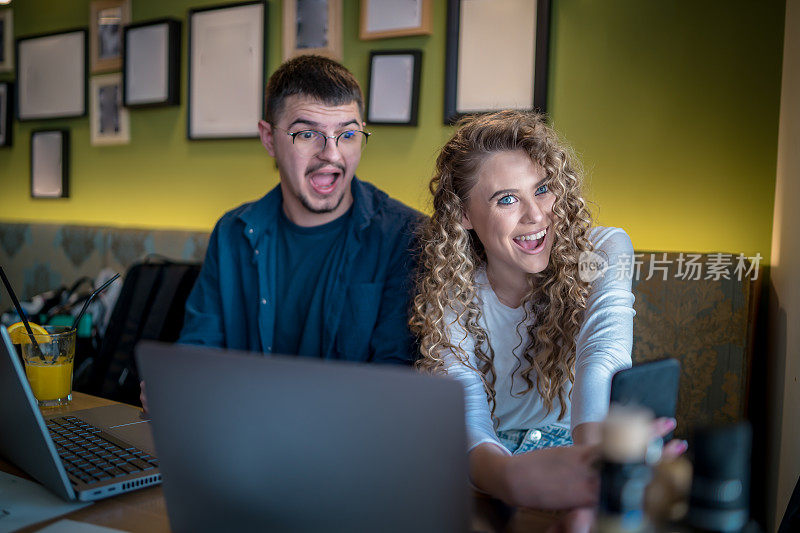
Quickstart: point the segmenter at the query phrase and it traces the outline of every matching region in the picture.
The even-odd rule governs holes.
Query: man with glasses
[[[413,343],[406,324],[412,287],[412,239],[420,214],[353,176],[370,135],[364,128],[362,92],[350,71],[332,60],[317,56],[300,56],[281,65],[268,82],[266,98],[266,120],[258,123],[262,144],[275,160],[281,183],[260,200],[240,206],[224,215],[213,230],[202,272],[188,300],[185,323],[179,342],[254,351],[357,361],[409,364],[413,357]]]

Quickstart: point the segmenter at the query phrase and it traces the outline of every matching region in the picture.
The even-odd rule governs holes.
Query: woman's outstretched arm
[[[511,505],[544,509],[567,509],[594,505],[597,499],[599,484],[598,472],[592,466],[598,457],[598,447],[581,445],[542,449],[511,456],[498,449],[496,445],[486,443],[478,446],[470,452],[469,461],[473,483],[479,488]]]

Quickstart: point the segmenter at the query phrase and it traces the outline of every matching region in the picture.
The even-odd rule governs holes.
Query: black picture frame
[[[12,72],[14,69],[14,59],[15,61],[14,47],[13,8],[5,7],[0,10],[0,40],[0,72]]]
[[[0,82],[0,148],[13,146],[13,131],[14,97],[14,86],[13,82]]]
[[[88,115],[88,82],[89,72],[88,31],[85,27],[67,30],[40,34],[17,38],[15,42],[15,54],[17,73],[17,78],[15,106],[17,120],[22,121],[73,118],[80,118]],[[35,103],[23,102],[31,93],[27,85],[27,60],[21,48],[37,40],[70,35],[75,33],[80,34],[82,42],[82,54],[78,59],[82,72],[74,73],[74,81],[78,84],[74,92],[79,93],[70,105],[77,107],[75,111],[70,110],[51,112],[35,110]],[[55,77],[51,80],[37,80],[36,87],[43,87],[57,95],[64,91],[64,87],[69,85],[69,81],[59,78],[55,72],[42,65],[39,71]],[[59,58],[50,57],[48,61],[60,63]]]
[[[385,125],[418,126],[418,117],[422,61],[422,50],[416,49],[405,49],[403,50],[392,50],[370,51],[369,77],[366,108],[366,123],[373,125]],[[397,73],[408,86],[398,87],[404,94],[387,95],[382,102],[375,101],[378,93],[372,91],[386,91],[385,82],[397,86],[391,82],[397,80],[378,80],[375,76],[380,75],[376,68],[376,59],[385,57],[410,58],[413,62],[411,79],[406,79],[401,73]],[[392,115],[397,116],[401,113],[405,114],[405,109],[408,109],[407,119],[393,118]],[[399,109],[392,109],[386,107],[398,103],[405,104]],[[401,101],[399,97],[407,98],[407,101]]]
[[[246,6],[261,5],[263,12],[262,26],[261,59],[260,63],[261,71],[259,76],[260,84],[258,104],[261,110],[257,118],[264,119],[266,112],[264,98],[267,80],[267,59],[268,51],[267,47],[269,26],[268,21],[268,11],[269,5],[263,0],[255,0],[231,4],[225,4],[201,8],[189,9],[187,17],[188,62],[187,69],[187,105],[186,136],[187,140],[217,140],[258,138],[257,120],[254,120],[254,131],[241,134],[203,134],[193,133],[194,124],[192,119],[194,107],[197,105],[193,98],[193,63],[194,59],[193,40],[193,20],[196,15],[214,11],[229,10]],[[236,93],[241,88],[237,88],[233,91]]]
[[[460,27],[462,0],[448,0],[447,13],[445,72],[444,124],[451,125],[466,114],[489,112],[494,110],[469,111],[465,112],[458,109],[458,99],[459,55],[461,32]],[[534,78],[531,110],[535,110],[542,113],[547,112],[547,86],[549,55],[551,0],[536,0],[536,28],[534,56]],[[483,25],[487,29],[494,29],[500,37],[509,30],[502,26]],[[486,81],[494,85],[503,81],[492,78]]]
[[[180,80],[181,40],[182,24],[180,20],[173,18],[162,18],[126,25],[123,29],[122,41],[123,51],[123,58],[122,69],[123,75],[122,90],[123,106],[130,108],[145,108],[180,105]],[[167,34],[166,43],[167,49],[158,52],[164,54],[164,60],[167,67],[164,91],[166,96],[161,99],[151,99],[146,101],[139,96],[131,93],[129,82],[133,76],[131,57],[136,51],[131,48],[130,39],[139,31],[165,25]],[[157,87],[160,91],[163,87]]]
[[[32,198],[45,199],[69,198],[70,144],[70,131],[66,129],[39,129],[31,132],[30,153],[30,193]],[[37,136],[43,140],[44,136],[54,134],[59,135],[59,147],[42,147],[37,141]],[[57,157],[59,158],[55,169],[46,168],[51,161],[47,161],[48,158],[52,159]],[[48,185],[55,186],[55,192],[48,194],[43,192]],[[42,183],[43,180],[52,183]]]

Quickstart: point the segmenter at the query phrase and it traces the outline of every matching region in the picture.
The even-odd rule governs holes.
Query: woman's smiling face
[[[473,229],[485,248],[489,270],[496,276],[516,278],[543,271],[548,265],[553,239],[552,230],[554,194],[548,191],[546,174],[543,168],[535,162],[522,150],[494,152],[484,160],[477,173],[475,183],[466,202],[463,223],[467,229]]]

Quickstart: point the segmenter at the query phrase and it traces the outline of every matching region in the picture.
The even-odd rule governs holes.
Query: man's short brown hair
[[[286,97],[294,95],[306,96],[332,106],[345,105],[353,102],[357,103],[362,121],[364,116],[362,92],[358,83],[352,73],[339,63],[328,58],[315,55],[303,55],[284,62],[272,75],[268,82],[266,92],[266,120],[274,125],[283,109],[283,104]]]

